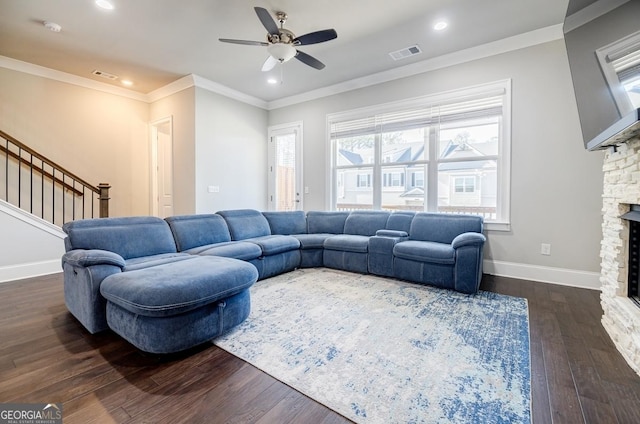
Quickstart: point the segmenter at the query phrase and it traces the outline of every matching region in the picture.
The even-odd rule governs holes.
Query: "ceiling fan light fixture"
[[[273,58],[277,59],[280,63],[286,62],[291,59],[296,55],[296,50],[293,46],[289,44],[279,43],[275,43],[267,47],[268,52]]]

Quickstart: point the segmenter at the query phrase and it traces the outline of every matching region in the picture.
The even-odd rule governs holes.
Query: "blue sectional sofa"
[[[164,219],[149,217],[108,218],[73,221],[64,225],[66,254],[62,257],[65,301],[70,312],[92,333],[110,328],[143,351],[165,353],[182,350],[215,338],[246,319],[250,310],[249,287],[257,281],[299,268],[326,267],[361,273],[368,273],[451,289],[466,293],[476,293],[481,280],[484,242],[483,218],[476,216],[427,213],[374,211],[333,212],[321,211],[261,212],[249,209],[219,211],[214,214],[182,215]]]

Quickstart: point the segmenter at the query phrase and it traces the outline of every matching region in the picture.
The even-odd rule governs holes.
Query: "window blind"
[[[450,122],[480,118],[502,115],[503,93],[497,95],[493,93],[491,95],[449,103],[427,105],[410,109],[383,113],[361,118],[334,122],[330,122],[330,139],[336,139],[367,135],[383,132],[397,131],[418,128]]]

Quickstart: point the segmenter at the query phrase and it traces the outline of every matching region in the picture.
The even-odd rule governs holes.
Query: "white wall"
[[[64,252],[64,233],[54,226],[37,218],[30,216],[25,212],[5,202],[0,199],[0,228],[2,232],[2,238],[0,242],[0,282],[23,278],[30,276],[42,275],[61,271],[61,264],[60,259]]]
[[[263,210],[267,208],[267,111],[212,92],[202,88],[196,88],[196,104],[195,183],[196,213],[213,213],[220,210],[228,209],[251,208]],[[218,192],[209,193],[208,186],[215,186],[219,188]]]
[[[512,167],[511,190],[511,232],[489,231],[485,257],[499,266],[508,265],[510,270],[533,279],[531,272],[556,270],[555,276],[565,270],[586,272],[586,277],[597,284],[598,258],[601,231],[602,153],[584,151],[564,42],[559,40],[413,76],[270,111],[269,126],[300,120],[304,122],[304,185],[309,187],[309,194],[305,195],[305,209],[325,209],[328,189],[327,163],[326,115],[332,113],[512,78]],[[540,243],[551,243],[552,256],[541,256]]]

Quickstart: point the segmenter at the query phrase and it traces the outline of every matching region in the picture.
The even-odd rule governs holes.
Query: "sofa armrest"
[[[408,236],[407,232],[403,231],[395,230],[390,230],[382,229],[376,231],[376,236],[383,237],[393,237],[404,238],[408,237]]]
[[[121,268],[125,268],[125,261],[123,257],[116,253],[110,251],[95,249],[88,250],[82,249],[74,249],[64,254],[62,258],[62,264],[68,264],[72,266],[87,267],[95,265],[113,265]]]
[[[460,234],[454,238],[451,244],[454,249],[457,249],[464,246],[481,246],[486,242],[486,238],[483,234],[475,232],[468,232]]]

